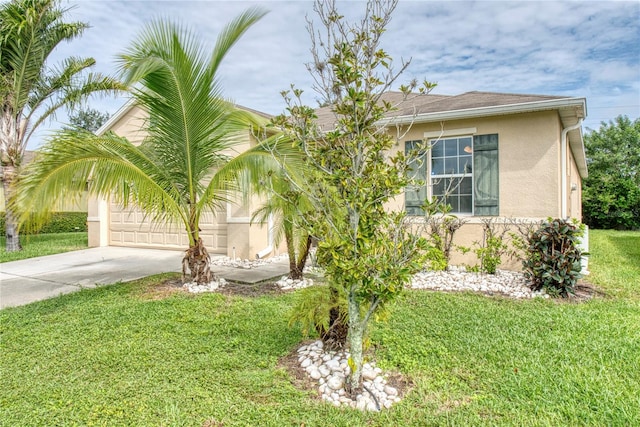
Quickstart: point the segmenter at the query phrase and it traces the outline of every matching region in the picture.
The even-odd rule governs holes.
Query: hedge
[[[57,212],[52,214],[48,222],[38,230],[21,230],[21,234],[54,233],[77,232],[87,232],[87,212]],[[3,236],[5,233],[5,213],[0,211],[0,232]]]

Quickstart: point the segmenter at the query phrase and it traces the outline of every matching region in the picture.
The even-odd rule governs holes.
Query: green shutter
[[[479,135],[474,137],[474,145],[473,149],[474,155],[474,215],[481,216],[499,216],[499,178],[498,155],[498,134],[490,134],[488,135]]]
[[[410,215],[423,215],[424,213],[422,207],[427,197],[426,176],[427,165],[426,164],[426,156],[423,154],[418,156],[411,166],[409,173],[410,178],[422,181],[422,185],[409,185],[405,190],[405,211]],[[405,152],[408,158],[411,155],[415,155],[412,151],[422,148],[418,145],[423,143],[420,140],[416,141],[405,141]]]

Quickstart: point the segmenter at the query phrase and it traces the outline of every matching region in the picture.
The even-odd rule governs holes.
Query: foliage
[[[431,268],[435,270],[445,270],[449,268],[450,264],[451,249],[453,248],[453,239],[456,231],[462,227],[469,220],[460,218],[450,213],[451,209],[451,205],[446,205],[437,199],[432,201],[426,201],[422,208],[425,213],[425,220],[429,234],[429,239],[434,248],[429,251],[429,258],[431,262]]]
[[[495,274],[502,261],[502,256],[508,252],[509,246],[506,241],[509,229],[507,221],[500,223],[496,219],[492,218],[482,218],[483,238],[482,242],[475,242],[473,250],[480,262],[478,270],[483,273],[491,274]]]
[[[613,229],[640,229],[640,119],[631,120],[625,116],[618,116],[615,120],[602,124],[599,130],[588,133],[584,137],[589,176],[583,182],[583,222],[592,228]]]
[[[109,113],[104,113],[92,108],[86,109],[79,109],[69,116],[69,122],[72,126],[84,129],[94,133],[109,119]]]
[[[51,216],[39,229],[33,230],[26,229],[26,234],[45,233],[45,234],[52,233],[83,232],[87,231],[87,212],[54,212]],[[0,211],[0,234],[4,234],[5,230],[5,213]]]
[[[581,276],[581,252],[578,246],[581,233],[579,228],[561,219],[550,219],[531,235],[529,242],[528,256],[523,263],[524,274],[531,281],[534,290],[544,289],[549,295],[566,297],[572,293],[577,281]]]
[[[309,337],[312,331],[322,338],[329,335],[330,329],[333,325],[329,323],[331,309],[337,309],[341,316],[343,321],[341,324],[346,324],[347,314],[347,302],[343,291],[338,298],[333,298],[330,287],[322,285],[317,285],[304,288],[296,293],[294,304],[289,314],[289,326],[299,325],[305,337]]]
[[[351,393],[357,393],[361,386],[363,338],[371,316],[381,307],[398,296],[411,275],[422,267],[423,255],[427,248],[427,241],[413,233],[405,215],[388,212],[384,204],[402,191],[409,182],[407,175],[408,163],[404,153],[390,156],[395,140],[379,122],[394,107],[382,97],[408,64],[403,64],[398,74],[392,70],[390,57],[379,45],[397,1],[368,1],[364,16],[359,23],[349,23],[338,12],[334,1],[316,2],[314,7],[323,30],[316,32],[313,22],[307,21],[312,42],[313,61],[307,67],[315,81],[314,89],[330,107],[326,107],[334,120],[326,132],[319,128],[315,111],[301,101],[302,92],[292,86],[292,90],[284,93],[288,114],[277,117],[273,122],[303,153],[307,164],[305,182],[291,180],[313,205],[318,220],[310,225],[309,234],[318,237],[318,261],[332,285],[346,292],[348,304],[349,342],[353,368],[349,382]],[[434,86],[426,84],[422,91],[427,91]],[[406,86],[403,91],[408,95],[410,88]]]
[[[0,262],[9,262],[72,251],[84,249],[88,248],[88,237],[86,232],[67,232],[69,233],[36,234],[30,235],[25,233],[20,237],[23,250],[20,251],[8,252],[4,249],[4,237],[0,237]]]
[[[20,250],[16,206],[11,204],[15,182],[21,171],[24,152],[31,136],[47,120],[53,118],[61,108],[72,110],[92,94],[113,93],[124,88],[118,81],[97,73],[87,73],[96,61],[92,58],[68,57],[55,67],[48,62],[49,57],[58,45],[80,36],[89,24],[65,21],[68,10],[61,7],[59,0],[11,0],[0,5],[0,95],[2,106],[0,121],[0,164],[7,216],[6,245],[8,251]]]
[[[283,237],[286,243],[290,267],[289,278],[295,280],[302,280],[303,272],[311,247],[313,239],[305,226],[299,222],[307,220],[312,207],[304,194],[300,191],[288,180],[284,171],[265,174],[260,173],[260,178],[251,187],[251,193],[265,195],[266,199],[261,207],[252,213],[252,221],[267,222],[272,221],[276,222],[273,226],[275,230],[274,243],[278,245]]]
[[[38,220],[43,221],[52,205],[59,199],[85,190],[85,183],[90,180],[88,190],[91,195],[107,197],[125,206],[133,204],[147,214],[152,222],[183,225],[188,234],[189,248],[183,261],[184,271],[190,271],[192,280],[201,283],[210,281],[212,276],[208,253],[200,237],[200,218],[206,212],[214,212],[229,200],[226,169],[229,159],[228,153],[233,147],[246,142],[252,125],[258,124],[262,121],[249,112],[240,110],[223,98],[217,73],[221,61],[246,30],[265,14],[258,9],[249,9],[230,22],[222,31],[212,52],[207,52],[196,34],[165,21],[152,22],[144,28],[136,40],[119,58],[123,78],[130,88],[137,105],[150,116],[145,126],[147,137],[139,146],[111,132],[97,136],[83,129],[63,129],[46,144],[37,160],[29,165],[25,176],[21,179],[17,201],[23,212],[38,211]]]
[[[640,372],[637,368],[640,314],[638,284],[640,280],[638,232],[594,231],[590,232],[592,281],[608,296],[581,303],[562,303],[539,299],[525,301],[463,293],[408,291],[388,305],[389,321],[375,324],[370,333],[372,356],[383,370],[401,374],[411,385],[403,399],[390,410],[373,413],[341,409],[317,400],[316,393],[296,389],[297,380],[286,368],[287,355],[296,350],[303,336],[298,328],[287,328],[287,315],[298,293],[272,294],[255,298],[216,294],[188,295],[166,285],[165,280],[178,278],[166,275],[83,291],[24,306],[0,310],[0,372],[0,426],[60,425],[189,426],[217,425],[231,426],[369,426],[479,425],[512,426],[533,425],[627,426],[640,425]]]

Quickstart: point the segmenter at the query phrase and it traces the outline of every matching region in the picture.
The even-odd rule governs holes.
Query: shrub
[[[57,212],[52,214],[49,220],[40,228],[35,230],[27,228],[20,231],[25,234],[50,233],[83,232],[87,231],[87,212]],[[0,234],[5,234],[5,213],[0,211]]]
[[[333,329],[343,329],[346,324],[347,318],[347,302],[343,290],[339,289],[333,289],[328,286],[320,285],[316,285],[302,289],[298,291],[296,300],[289,314],[289,326],[296,324],[301,327],[303,335],[307,337],[311,335],[313,330],[328,346],[336,345],[339,347],[341,343],[335,342],[336,337],[346,339],[346,329],[338,331]],[[332,311],[337,312],[337,317],[331,324]],[[338,295],[332,295],[332,292],[338,292]]]
[[[448,270],[450,262],[451,250],[454,246],[452,241],[457,230],[461,228],[468,220],[456,217],[455,215],[450,214],[451,206],[443,204],[436,200],[434,201],[426,201],[422,208],[425,213],[425,221],[429,234],[429,241],[435,248],[427,253],[427,259],[431,262],[430,268],[433,270]],[[464,251],[465,248],[457,248]]]
[[[485,218],[482,220],[483,228],[483,238],[482,242],[474,242],[476,248],[473,250],[480,262],[477,271],[489,274],[495,274],[502,261],[502,256],[508,252],[509,247],[505,240],[507,234],[509,230],[506,222],[499,223],[492,218]]]
[[[541,225],[528,239],[528,252],[523,264],[524,274],[532,283],[532,289],[537,290],[544,289],[549,295],[566,297],[573,292],[576,282],[581,276],[581,252],[578,246],[578,241],[581,231],[578,227],[561,219],[550,219]]]

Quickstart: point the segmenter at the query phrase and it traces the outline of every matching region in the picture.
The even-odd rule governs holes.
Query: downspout
[[[270,215],[268,221],[268,246],[260,251],[256,254],[256,259],[261,259],[269,255],[273,251],[274,237],[274,224],[273,217],[274,216]]]
[[[567,134],[571,131],[580,128],[582,125],[583,120],[581,117],[576,124],[563,129],[561,136],[561,219],[567,219],[567,199],[568,195],[567,188]]]

